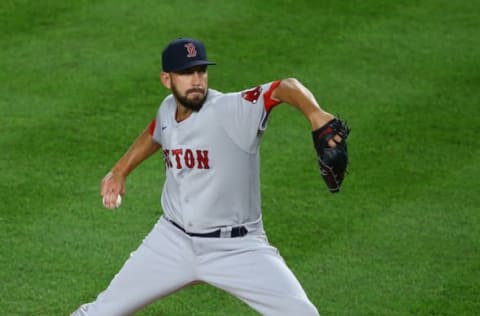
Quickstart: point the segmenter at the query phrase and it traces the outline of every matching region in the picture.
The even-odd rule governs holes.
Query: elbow
[[[297,78],[291,77],[284,79],[281,80],[281,85],[284,85],[290,87],[294,87],[300,85],[300,81]]]
[[[290,93],[305,92],[305,88],[301,82],[296,78],[292,77],[281,80],[280,86],[279,84],[280,88],[288,93]]]
[[[283,92],[282,95],[291,95],[304,94],[308,91],[307,90],[304,86],[297,78],[292,77],[281,80],[279,87],[281,88],[279,90]]]

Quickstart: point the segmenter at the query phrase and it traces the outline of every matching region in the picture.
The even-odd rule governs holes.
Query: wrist
[[[312,129],[313,130],[315,130],[323,126],[334,118],[335,117],[331,114],[320,110],[321,111],[317,111],[310,116],[309,119]]]

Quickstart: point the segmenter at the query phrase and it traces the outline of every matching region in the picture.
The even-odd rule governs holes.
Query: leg
[[[287,315],[318,316],[319,314],[315,306],[310,302],[303,289],[276,249],[268,244],[264,236],[248,236],[244,238],[232,239],[223,239],[210,246],[211,252],[204,255],[200,265],[200,276],[202,280],[228,292],[242,300],[263,315]]]
[[[184,234],[161,219],[156,225],[137,250],[133,252],[120,271],[114,278],[106,290],[100,294],[94,302],[84,305],[71,315],[75,316],[112,315],[110,316],[130,315],[156,300],[174,292],[194,281],[191,244]]]

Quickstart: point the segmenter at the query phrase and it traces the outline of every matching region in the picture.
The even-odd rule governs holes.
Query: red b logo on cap
[[[192,58],[197,56],[197,53],[195,45],[192,43],[188,43],[183,46],[187,49],[187,57]]]

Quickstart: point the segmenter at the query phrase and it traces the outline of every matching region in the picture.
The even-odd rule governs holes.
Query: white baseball
[[[119,195],[117,195],[117,198],[115,208],[119,208],[121,205],[122,201],[122,197],[119,193]],[[106,205],[105,196],[103,196],[102,202],[105,207],[107,207]]]

